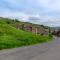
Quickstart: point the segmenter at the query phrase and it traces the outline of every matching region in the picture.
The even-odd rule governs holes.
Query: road
[[[37,44],[33,46],[22,47],[18,48],[11,49],[7,50],[9,49],[0,51],[0,60],[60,60],[60,38],[58,37],[54,38],[56,39],[52,39],[54,40],[47,43]]]

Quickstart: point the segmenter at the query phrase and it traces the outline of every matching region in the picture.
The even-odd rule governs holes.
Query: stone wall
[[[31,24],[20,24],[16,25],[17,30],[18,29],[21,29],[25,31],[31,32],[37,34],[44,35],[48,35],[49,34],[49,30],[42,27],[34,26]]]

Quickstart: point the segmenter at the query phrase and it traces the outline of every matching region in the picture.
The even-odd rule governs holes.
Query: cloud
[[[60,11],[60,0],[37,0],[37,3],[43,7],[49,10],[50,11]]]
[[[16,19],[14,18],[24,21],[28,21],[28,15],[25,14],[25,13],[18,11],[12,11],[8,9],[2,8],[0,10],[0,16],[3,17],[11,18]]]
[[[60,17],[59,19],[60,15],[60,0],[0,0],[0,16],[4,17],[15,18],[25,21],[27,21],[40,24],[44,24],[50,26],[58,26],[59,25],[60,27]],[[33,20],[28,19],[32,17],[32,18],[36,18]]]
[[[3,1],[8,3],[11,4],[17,4],[19,0],[3,0]]]

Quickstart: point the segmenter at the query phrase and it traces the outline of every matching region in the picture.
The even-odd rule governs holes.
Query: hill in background
[[[49,35],[45,36],[38,34],[37,35],[34,33],[30,32],[26,30],[26,32],[24,29],[20,29],[20,25],[19,24],[24,24],[22,23],[26,24],[30,24],[32,23],[27,23],[21,22],[16,19],[15,20],[11,19],[5,18],[0,17],[0,49],[4,49],[17,47],[29,45],[33,45],[33,44],[45,42],[50,40],[51,37],[47,36]],[[35,26],[39,26],[40,28],[40,25],[32,24],[33,28]],[[19,29],[16,27],[18,24],[19,27]],[[43,25],[41,26],[45,27]],[[47,29],[48,28],[46,28],[46,29]],[[45,28],[44,28],[44,29],[45,29]]]
[[[23,31],[31,32],[37,34],[44,35],[48,35],[49,33],[49,27],[42,25],[34,24],[27,22],[23,22],[16,20],[18,19],[14,19],[2,18],[1,16],[0,20],[2,21],[2,19],[5,23],[10,25],[18,29],[25,30]]]

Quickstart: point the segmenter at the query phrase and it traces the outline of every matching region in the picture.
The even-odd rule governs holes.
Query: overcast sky
[[[29,22],[38,23],[38,24],[44,24],[44,25],[48,25],[48,26],[60,26],[60,0],[0,0],[0,16],[4,17],[17,18],[24,21],[29,21]],[[36,18],[35,20],[33,19],[35,17]],[[33,17],[33,18],[32,18]],[[32,19],[31,18],[32,18]],[[31,20],[30,19],[31,19]]]

